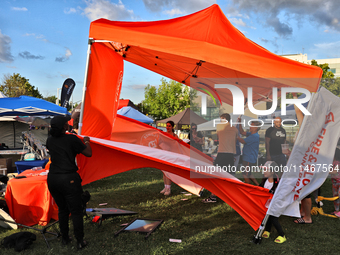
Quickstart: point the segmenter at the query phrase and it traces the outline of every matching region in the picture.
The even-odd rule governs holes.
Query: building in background
[[[330,71],[334,74],[334,77],[340,77],[340,58],[331,58],[327,59],[314,59],[316,60],[318,64],[325,64],[325,63],[329,64]],[[307,54],[303,54],[302,53],[298,54],[294,54],[280,55],[283,57],[300,62],[308,64],[311,64],[312,59],[308,59],[308,58]]]

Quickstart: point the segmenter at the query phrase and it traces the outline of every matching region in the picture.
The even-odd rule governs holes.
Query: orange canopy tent
[[[133,63],[187,85],[197,89],[202,86],[214,94],[220,90],[213,90],[213,82],[223,78],[228,80],[229,84],[234,84],[241,88],[245,94],[247,87],[252,86],[255,100],[269,94],[271,86],[282,87],[282,85],[304,88],[312,92],[317,90],[322,71],[317,67],[301,63],[275,55],[248,39],[230,23],[217,4],[210,7],[190,15],[168,20],[145,22],[123,22],[100,19],[91,23],[89,37],[95,41],[102,40],[105,46],[119,53],[125,60]],[[220,97],[221,101],[231,104],[232,96],[225,90]],[[201,81],[205,78],[212,78],[209,80]]]
[[[215,83],[226,83],[238,86],[245,95],[248,87],[253,87],[253,101],[259,100],[270,95],[272,87],[285,87],[289,86],[303,88],[313,92],[317,91],[322,74],[322,70],[318,67],[301,63],[275,55],[248,39],[230,23],[217,4],[190,15],[168,20],[145,22],[124,22],[101,19],[91,22],[89,36],[89,51],[97,58],[101,58],[96,61],[96,67],[90,66],[85,76],[84,87],[96,86],[91,93],[87,90],[86,95],[92,95],[100,93],[102,97],[95,99],[99,101],[96,107],[100,112],[100,105],[112,105],[112,96],[120,92],[120,86],[113,86],[114,66],[108,67],[117,58],[112,56],[119,54],[125,60],[192,87],[205,93],[208,91],[222,101],[231,104],[232,100],[231,92],[224,88],[214,88]],[[110,123],[113,123],[114,117],[110,117]],[[113,104],[116,112],[118,106]]]
[[[116,115],[123,76],[123,60],[131,62],[206,93],[207,91],[225,103],[232,103],[231,93],[222,89],[215,89],[213,84],[222,82],[238,86],[245,93],[248,87],[253,87],[254,101],[269,95],[272,87],[292,86],[307,89],[313,93],[317,90],[322,73],[320,68],[308,65],[277,56],[249,40],[230,23],[216,4],[206,9],[190,15],[169,20],[146,22],[122,22],[100,19],[92,22],[90,28],[87,64],[84,85],[83,103],[81,112],[79,133],[100,139],[93,148],[93,158],[89,159],[80,156],[78,160],[83,182],[88,183],[110,175],[140,167],[154,167],[190,179],[194,166],[184,157],[211,165],[211,161],[199,152],[193,151],[185,144],[151,127],[135,123]],[[230,180],[225,175],[218,178],[205,178],[191,179],[196,183],[210,190],[234,208],[255,230],[259,226],[266,212],[265,203],[271,195],[263,189]],[[176,161],[187,162],[181,165],[176,165]]]

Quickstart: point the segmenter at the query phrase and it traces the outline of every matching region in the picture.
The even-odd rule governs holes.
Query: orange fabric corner
[[[102,44],[96,43],[92,45],[89,67],[87,86],[85,100],[83,122],[81,134],[106,139],[110,139],[112,126],[117,113],[119,97],[121,89],[123,74],[123,58],[113,51]]]

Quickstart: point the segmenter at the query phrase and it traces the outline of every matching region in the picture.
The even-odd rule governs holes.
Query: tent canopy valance
[[[52,116],[59,115],[64,115],[69,114],[66,108],[57,105],[42,99],[32,97],[28,96],[21,96],[19,97],[10,97],[0,98],[0,116],[35,116],[48,115]]]

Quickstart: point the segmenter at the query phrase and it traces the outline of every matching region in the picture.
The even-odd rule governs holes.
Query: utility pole
[[[56,103],[59,107],[59,90],[63,89],[62,88],[58,88],[57,91],[57,96]]]

